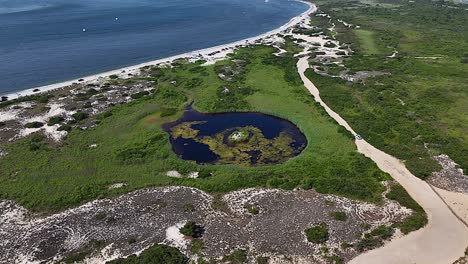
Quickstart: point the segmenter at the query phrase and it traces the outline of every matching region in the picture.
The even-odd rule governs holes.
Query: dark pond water
[[[170,134],[170,140],[174,151],[181,159],[194,161],[201,164],[212,163],[218,163],[221,157],[214,152],[208,145],[200,142],[199,138],[214,137],[218,134],[226,132],[222,141],[226,147],[232,146],[226,142],[226,136],[233,132],[238,128],[247,127],[254,127],[261,131],[262,137],[267,140],[276,140],[281,134],[289,139],[287,144],[291,149],[291,154],[289,158],[297,155],[305,148],[307,141],[303,133],[292,123],[287,120],[270,115],[253,112],[248,112],[204,114],[191,109],[186,110],[181,118],[174,122],[168,123],[163,125],[164,130]],[[173,137],[171,131],[179,125],[193,122],[201,122],[203,123],[192,124],[190,129],[199,130],[196,138]],[[256,146],[249,146],[249,151],[245,151],[251,155],[251,165],[255,165],[259,155],[262,153],[263,149],[256,149]],[[225,163],[236,163],[234,162],[222,162]],[[251,143],[255,141],[248,141]]]

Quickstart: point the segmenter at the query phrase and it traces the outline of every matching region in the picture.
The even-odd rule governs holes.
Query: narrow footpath
[[[427,226],[400,238],[394,239],[380,248],[365,253],[353,259],[350,263],[355,264],[372,264],[376,263],[383,264],[451,264],[463,255],[468,243],[468,227],[454,215],[450,209],[434,191],[429,184],[413,175],[400,160],[374,147],[363,139],[355,141],[358,151],[373,160],[381,170],[390,174],[426,211],[429,221]],[[320,97],[319,91],[311,81],[304,74],[309,67],[308,57],[301,57],[297,64],[298,72],[305,86],[330,116],[354,135],[357,134],[345,120],[325,104]]]

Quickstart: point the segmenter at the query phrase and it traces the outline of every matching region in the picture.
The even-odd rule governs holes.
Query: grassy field
[[[113,107],[108,114],[99,116],[101,121],[97,127],[85,130],[73,129],[61,145],[49,143],[36,136],[30,137],[15,143],[5,144],[4,148],[10,154],[0,160],[0,197],[4,199],[14,199],[28,208],[38,211],[55,211],[97,198],[107,197],[150,186],[173,185],[193,186],[210,192],[224,192],[246,187],[265,186],[292,189],[296,187],[315,188],[320,192],[337,194],[366,201],[380,202],[383,186],[378,182],[388,178],[372,161],[357,153],[352,137],[330,119],[313,101],[311,96],[302,85],[295,68],[296,58],[289,56],[280,58],[272,55],[273,48],[260,46],[240,50],[232,57],[243,61],[242,72],[234,76],[234,81],[224,81],[216,76],[226,66],[237,67],[232,59],[207,67],[181,62],[177,67],[170,69],[149,68],[155,88],[155,93],[126,104]],[[172,151],[167,135],[161,128],[161,124],[177,119],[190,101],[197,110],[204,112],[235,111],[259,111],[289,119],[303,131],[308,140],[308,146],[300,155],[280,165],[249,168],[231,165],[203,166],[179,159]],[[203,179],[173,178],[166,176],[168,170],[176,170],[183,174],[193,171],[209,171],[213,176]],[[109,190],[108,185],[121,182],[129,184],[123,188]],[[224,87],[229,87],[231,92],[223,93]],[[178,109],[174,115],[168,109]],[[96,148],[89,148],[93,144],[98,144]],[[290,43],[288,49],[294,48]]]
[[[443,153],[448,155],[466,171],[468,167],[468,115],[468,18],[463,7],[450,8],[437,2],[425,1],[418,1],[411,3],[396,1],[385,1],[396,5],[379,5],[379,0],[370,6],[363,2],[340,0],[338,1],[319,1],[321,9],[331,14],[333,19],[341,19],[349,23],[360,26],[359,30],[342,26],[337,22],[337,38],[342,42],[351,43],[355,54],[345,59],[344,64],[351,74],[358,71],[377,71],[391,74],[370,78],[365,81],[351,84],[339,79],[320,76],[309,70],[306,75],[319,87],[323,100],[348,121],[354,129],[373,145],[405,161],[408,168],[416,175],[424,179],[441,167],[430,156]],[[396,58],[387,58],[395,49],[399,52]]]
[[[367,54],[378,54],[379,50],[376,45],[375,40],[374,32],[372,31],[360,29],[355,29],[354,32],[358,38],[359,40],[359,45],[361,46],[363,51]]]

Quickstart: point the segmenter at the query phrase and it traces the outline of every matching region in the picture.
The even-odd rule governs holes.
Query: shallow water
[[[239,128],[246,127],[254,127],[260,130],[265,139],[272,141],[276,139],[283,133],[293,140],[288,146],[292,149],[291,154],[284,157],[261,165],[275,164],[297,155],[304,149],[307,143],[306,138],[299,128],[287,120],[273,116],[260,113],[250,112],[228,113],[205,114],[189,109],[184,114],[181,118],[174,122],[165,124],[163,127],[167,132],[171,134],[171,130],[184,123],[199,122],[201,123],[191,125],[191,128],[199,132],[196,139],[180,137],[175,138],[171,135],[170,140],[173,147],[173,151],[180,157],[185,160],[190,160],[201,164],[212,163],[237,164],[238,160],[220,160],[221,157],[211,150],[209,146],[198,141],[198,139],[209,137],[213,138],[221,133],[227,132],[222,138],[223,147],[229,148],[234,146],[226,141],[227,136]],[[257,165],[257,161],[262,157],[261,147],[253,146],[253,148],[249,148],[248,155],[250,155],[248,163],[251,165]],[[252,144],[250,142],[241,144]]]
[[[195,50],[206,48],[254,36],[274,29],[286,23],[293,17],[307,10],[307,5],[299,2],[287,0],[131,0],[0,0],[0,94],[71,79]]]

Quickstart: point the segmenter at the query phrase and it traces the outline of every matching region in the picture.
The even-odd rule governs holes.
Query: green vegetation
[[[358,29],[354,30],[354,32],[357,36],[359,40],[360,46],[362,49],[366,54],[377,54],[380,52],[379,51],[376,45],[375,40],[374,32],[372,31],[360,29]]]
[[[375,71],[388,73],[387,75],[369,78],[363,81],[350,84],[343,80],[319,75],[310,70],[306,74],[320,90],[322,99],[335,111],[339,113],[363,138],[378,148],[403,160],[410,171],[423,180],[441,168],[431,156],[443,153],[448,155],[464,169],[468,170],[468,133],[467,99],[468,89],[468,66],[465,62],[468,48],[468,16],[463,8],[448,7],[446,2],[425,0],[406,2],[398,1],[392,4],[387,1],[317,0],[322,10],[332,16],[332,23],[336,24],[335,37],[342,43],[348,43],[355,52],[352,56],[345,58],[344,64],[351,74],[360,71]],[[313,23],[324,28],[330,28],[329,20],[321,17],[312,17]],[[340,19],[354,25],[360,25],[359,29],[345,27],[336,19]],[[388,58],[395,50],[399,51],[395,58]],[[326,34],[333,35],[327,29]]]
[[[357,242],[355,246],[357,250],[362,252],[363,251],[373,249],[379,247],[383,244],[383,240],[390,238],[393,235],[394,231],[391,227],[386,227],[388,226],[381,225],[372,230],[370,233],[366,233],[363,238]]]
[[[233,164],[246,166],[253,165],[258,165],[275,164],[283,162],[299,153],[305,146],[295,148],[290,145],[295,141],[289,134],[283,131],[276,137],[272,139],[267,139],[259,128],[253,126],[249,126],[232,129],[228,129],[212,136],[199,136],[199,131],[192,128],[193,125],[202,124],[201,120],[196,122],[185,122],[171,128],[171,134],[174,139],[181,137],[185,139],[191,139],[209,146],[210,150],[220,157],[216,162],[218,164]],[[225,142],[226,136],[228,140]]]
[[[105,263],[109,264],[162,264],[160,263],[169,264],[181,264],[188,263],[188,259],[177,249],[166,245],[159,244],[149,248],[144,251],[138,256],[132,255],[126,258],[122,258]]]
[[[15,99],[0,103],[0,109],[4,108],[11,105],[22,102],[36,102],[42,104],[44,104],[48,102],[51,97],[52,99],[53,95],[49,94],[45,94],[47,95],[33,95],[25,96]]]
[[[61,122],[65,120],[64,119],[62,116],[53,116],[55,117],[51,117],[48,121],[47,124],[48,126],[52,126]]]
[[[179,230],[181,234],[194,238],[198,238],[202,236],[204,231],[203,227],[199,225],[192,221],[189,221]]]
[[[331,215],[335,220],[340,221],[346,221],[348,217],[345,212],[338,211],[336,212],[332,212]]]
[[[408,217],[401,222],[394,226],[400,228],[403,233],[406,234],[413,231],[423,227],[427,224],[428,220],[425,212],[421,206],[415,201],[411,197],[401,185],[397,184],[392,184],[390,192],[385,196],[389,199],[397,201],[401,205],[411,209],[414,211],[412,215]]]
[[[190,249],[192,254],[200,254],[204,246],[204,244],[203,240],[199,239],[193,239],[191,242],[191,247]]]
[[[78,263],[84,260],[87,256],[96,251],[100,250],[105,246],[105,242],[100,240],[93,240],[89,242],[87,246],[80,250],[80,251],[72,253],[72,254],[64,258],[61,262],[62,263],[72,264],[73,263]]]
[[[239,264],[246,263],[247,259],[247,251],[243,249],[235,249],[230,255],[224,256],[222,260],[225,262],[232,264]]]
[[[77,112],[73,114],[72,117],[73,117],[75,121],[80,121],[85,119],[88,118],[89,115],[87,113],[81,112]]]
[[[305,230],[305,233],[308,241],[314,243],[324,243],[328,240],[329,236],[328,229],[327,225],[325,223],[321,223],[321,224],[316,225],[309,228]]]
[[[45,125],[41,122],[33,121],[35,122],[32,122],[25,124],[25,127],[28,128],[39,128]]]
[[[26,207],[38,211],[58,210],[100,197],[109,197],[140,188],[151,186],[180,185],[196,187],[209,192],[220,193],[248,187],[268,187],[290,189],[298,187],[313,188],[322,193],[331,193],[372,202],[379,202],[384,188],[379,182],[389,177],[380,171],[372,161],[357,153],[352,139],[347,134],[338,132],[340,128],[313,100],[310,94],[303,86],[295,67],[298,60],[288,53],[285,57],[273,56],[274,48],[262,46],[237,50],[230,60],[222,61],[213,66],[202,67],[198,64],[182,62],[174,68],[157,68],[149,67],[145,70],[153,76],[144,79],[154,81],[155,92],[129,103],[112,107],[108,112],[112,114],[106,117],[102,114],[96,117],[100,122],[98,126],[84,130],[72,129],[60,145],[44,141],[34,143],[34,152],[30,147],[31,137],[12,143],[6,143],[2,148],[10,154],[0,159],[0,199],[14,199]],[[196,110],[203,112],[234,111],[257,111],[286,118],[298,126],[307,138],[308,144],[301,154],[279,165],[254,167],[227,165],[200,165],[179,159],[172,151],[168,134],[162,130],[161,125],[180,117],[184,108],[192,102]],[[218,77],[214,69],[220,65],[232,65],[235,58],[239,68],[229,81]],[[185,175],[192,171],[206,171],[206,178],[193,179],[168,177],[166,171],[176,170]],[[126,188],[108,189],[109,184],[127,182]],[[177,109],[177,113],[169,116],[161,114],[168,108]],[[228,87],[233,92],[223,93],[224,87]],[[88,148],[92,144],[99,144],[98,148]],[[63,130],[70,129],[64,124]],[[115,82],[124,82],[118,78]],[[76,116],[79,120],[85,116]]]

